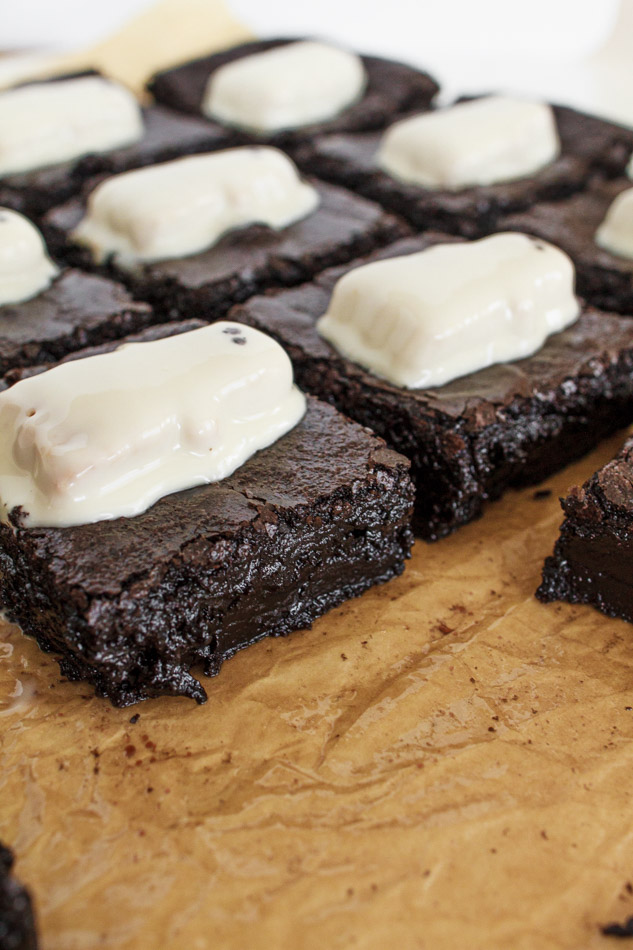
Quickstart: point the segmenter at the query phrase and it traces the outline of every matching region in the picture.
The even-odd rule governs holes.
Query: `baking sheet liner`
[[[0,829],[19,856],[17,872],[36,895],[44,950],[149,950],[153,948],[386,948],[557,950],[612,946],[598,926],[633,912],[633,629],[583,606],[541,605],[533,598],[543,559],[551,550],[561,518],[557,497],[616,453],[623,434],[545,484],[552,494],[513,493],[489,508],[484,518],[436,545],[417,544],[404,576],[332,612],[307,631],[260,643],[227,662],[218,677],[208,681],[209,702],[201,708],[184,699],[158,699],[120,711],[93,697],[82,684],[61,683],[56,663],[14,627],[3,626],[0,643]]]
[[[477,522],[436,545],[417,544],[404,576],[326,615],[312,630],[260,643],[233,658],[208,685],[210,700],[202,708],[185,699],[161,699],[120,711],[93,697],[89,687],[61,682],[57,664],[14,627],[0,626],[0,835],[18,852],[17,872],[36,897],[43,950],[205,950],[209,948],[312,950],[385,947],[484,950],[572,950],[613,946],[598,925],[633,914],[633,628],[587,608],[540,604],[533,598],[543,559],[551,551],[561,518],[557,497],[613,456],[623,440],[622,434],[546,484],[552,494],[511,493]],[[105,46],[111,71],[136,87],[155,67],[193,55],[190,24],[174,32],[175,18],[204,5],[205,43],[213,32],[222,46],[248,35],[217,0],[169,1],[144,14],[140,34],[153,40],[139,45],[139,23]]]

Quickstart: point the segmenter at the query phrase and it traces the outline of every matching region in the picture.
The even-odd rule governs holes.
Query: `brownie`
[[[37,950],[37,939],[34,913],[29,892],[12,876],[13,856],[10,850],[0,843],[0,950]]]
[[[210,320],[223,316],[232,304],[273,286],[290,286],[310,279],[315,273],[337,263],[345,262],[396,239],[409,231],[404,222],[385,212],[377,205],[335,186],[314,182],[320,194],[320,204],[314,213],[280,231],[261,225],[255,225],[228,233],[211,249],[190,257],[139,265],[131,272],[112,263],[105,269],[126,284],[135,296],[150,301],[162,319],[199,318]],[[89,252],[70,243],[68,236],[84,215],[85,203],[77,199],[50,211],[43,221],[43,230],[52,253],[59,258],[86,267],[94,267]]]
[[[270,333],[286,350],[292,359],[298,384],[370,428],[412,461],[412,476],[417,488],[414,529],[427,540],[438,539],[480,515],[487,501],[498,498],[507,488],[536,483],[583,454],[605,436],[633,419],[633,322],[587,307],[575,324],[554,336],[534,355],[515,362],[496,365],[432,389],[403,389],[375,376],[339,354],[316,330],[316,319],[326,311],[335,281],[359,262],[325,272],[308,285],[258,297],[232,310],[230,317]],[[376,260],[418,251],[451,237],[431,234],[405,239],[365,260]]]
[[[611,157],[608,164],[621,170],[625,150],[620,142],[605,133],[603,142],[596,126],[611,126],[601,120],[566,109],[556,108],[556,113],[561,143],[561,156],[534,175],[504,183],[465,188],[457,191],[428,189],[414,184],[401,182],[376,167],[375,158],[383,133],[321,135],[299,147],[295,156],[299,165],[309,173],[345,186],[383,205],[386,209],[403,216],[419,230],[435,229],[468,237],[476,237],[494,230],[501,215],[529,208],[539,201],[558,200],[581,190],[595,172],[600,142]],[[633,149],[633,132],[628,135]]]
[[[615,256],[595,243],[595,234],[615,197],[624,190],[633,188],[633,183],[628,179],[618,178],[610,181],[595,183],[587,190],[562,201],[539,203],[527,211],[503,218],[499,223],[499,229],[522,231],[541,237],[559,246],[572,258],[576,267],[578,292],[593,304],[601,308],[633,316],[633,260]]]
[[[204,703],[207,693],[189,669],[200,662],[206,674],[216,674],[225,658],[268,635],[279,636],[307,626],[332,607],[401,572],[413,541],[410,525],[413,495],[407,460],[386,448],[383,441],[317,400],[309,399],[306,416],[290,433],[252,457],[227,479],[166,496],[141,515],[65,528],[23,527],[19,508],[10,513],[10,523],[0,524],[0,603],[10,619],[36,639],[42,649],[56,653],[63,674],[73,680],[89,680],[100,694],[121,707],[160,694],[183,695]]]
[[[13,368],[55,362],[73,350],[122,337],[152,323],[154,318],[151,308],[145,303],[133,301],[128,291],[121,285],[102,276],[87,274],[75,269],[67,269],[60,274],[49,287],[31,300],[0,306],[0,376]]]
[[[426,73],[404,64],[372,56],[363,56],[362,60],[367,74],[367,86],[360,100],[329,121],[269,135],[254,136],[243,131],[239,133],[243,141],[258,141],[290,148],[305,139],[324,132],[351,132],[383,128],[401,115],[413,110],[422,111],[428,109],[439,88],[435,80]],[[157,101],[174,109],[197,115],[201,115],[201,106],[208,81],[212,73],[220,67],[241,58],[295,42],[298,39],[287,38],[249,42],[158,73],[150,80],[148,88]],[[208,123],[218,129],[226,128],[207,118]]]
[[[582,487],[574,487],[561,503],[565,516],[552,556],[545,560],[542,583],[537,592],[537,597],[544,602],[559,600],[593,605],[606,614],[633,622],[633,439],[629,439],[615,458],[591,476]]]

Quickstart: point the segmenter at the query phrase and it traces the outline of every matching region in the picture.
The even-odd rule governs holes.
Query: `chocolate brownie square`
[[[37,936],[33,908],[29,892],[12,876],[13,856],[9,849],[0,843],[0,949],[5,950],[37,950]]]
[[[139,265],[130,271],[111,261],[106,271],[125,283],[136,297],[149,301],[162,319],[199,318],[209,321],[222,317],[230,306],[270,287],[289,286],[305,281],[321,270],[364,254],[407,233],[409,229],[403,221],[385,212],[377,205],[335,186],[313,182],[319,193],[320,203],[314,213],[279,231],[257,224],[226,234],[213,248],[190,257]],[[84,267],[93,267],[88,251],[72,244],[69,235],[83,217],[86,203],[82,200],[74,199],[48,213],[43,221],[43,231],[53,255]]]
[[[0,376],[12,369],[36,364],[56,362],[69,352],[109,340],[115,340],[151,324],[155,319],[152,309],[145,303],[134,301],[128,291],[118,283],[101,276],[88,274],[72,268],[62,271],[49,287],[30,300],[0,306]]]
[[[610,124],[568,109],[556,108],[555,112],[561,144],[561,153],[558,159],[529,177],[486,186],[470,187],[459,190],[434,190],[400,181],[381,170],[375,163],[382,133],[319,135],[296,150],[295,160],[306,172],[342,185],[383,205],[386,209],[402,216],[419,230],[438,230],[467,237],[477,237],[496,229],[502,215],[532,207],[537,202],[563,198],[582,189],[595,171],[598,155],[605,154],[605,163],[614,171],[621,168],[625,153],[631,154],[616,136],[599,135],[600,128]],[[633,149],[633,132],[629,137]]]
[[[407,460],[387,448],[382,440],[320,401],[309,398],[306,416],[292,431],[255,456],[224,480],[166,496],[141,515],[64,528],[23,526],[19,508],[10,513],[9,522],[0,524],[0,602],[8,617],[59,659],[61,670],[69,679],[90,681],[99,694],[122,706],[162,694],[187,696],[204,703],[206,692],[189,668],[201,663],[206,674],[216,674],[225,658],[267,636],[280,636],[311,625],[314,619],[339,603],[402,572],[413,540],[410,525],[413,496]]]
[[[298,383],[304,389],[328,401],[363,425],[369,426],[412,462],[412,476],[417,488],[414,526],[416,533],[428,540],[439,539],[480,515],[488,501],[500,497],[506,489],[536,483],[583,454],[609,433],[633,419],[633,322],[586,307],[577,322],[564,331],[549,338],[543,348],[530,357],[506,364],[499,364],[431,389],[403,389],[379,378],[339,354],[316,330],[316,320],[326,312],[334,284],[345,272],[365,261],[356,261],[354,265],[328,270],[307,285],[257,297],[231,310],[231,318],[268,332],[286,349],[293,362]],[[403,240],[364,260],[377,260],[415,252],[453,237],[429,234]]]
[[[593,605],[606,614],[633,622],[633,440],[629,439],[617,456],[589,478],[582,487],[574,487],[561,503],[565,516],[552,556],[545,560],[542,583],[537,592],[537,597],[544,602],[559,600]]]
[[[413,110],[422,111],[428,109],[439,88],[434,79],[424,72],[400,63],[372,56],[363,56],[362,60],[367,76],[367,85],[362,98],[330,121],[286,131],[269,136],[257,136],[255,140],[288,148],[317,134],[328,132],[351,132],[383,128],[401,115]],[[206,87],[210,77],[219,67],[242,58],[296,42],[296,39],[285,38],[251,42],[222,51],[156,74],[149,82],[148,88],[157,101],[174,109],[201,116],[201,107]],[[240,132],[241,141],[254,142],[255,136]],[[225,128],[218,123],[205,120],[218,129]]]
[[[633,260],[615,256],[595,243],[595,235],[611,204],[618,194],[633,187],[630,179],[618,178],[610,181],[595,183],[585,191],[562,201],[538,203],[527,211],[502,218],[499,222],[499,229],[521,231],[541,237],[559,246],[572,258],[576,267],[578,293],[600,308],[633,316]]]
[[[26,214],[37,219],[52,207],[60,204],[80,192],[83,184],[94,176],[104,174],[110,175],[191,154],[214,151],[231,145],[235,137],[197,118],[183,115],[160,106],[143,109],[144,134],[141,140],[129,146],[102,153],[92,153],[73,160],[30,171],[0,177],[0,205]]]

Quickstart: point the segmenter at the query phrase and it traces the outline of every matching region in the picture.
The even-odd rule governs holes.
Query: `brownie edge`
[[[561,503],[565,516],[553,554],[545,560],[541,584],[536,593],[539,600],[546,602],[559,600],[592,605],[607,615],[633,622],[633,439],[629,439],[618,455],[590,477],[582,487],[574,487]]]
[[[34,912],[29,892],[12,876],[13,855],[9,849],[0,843],[0,950],[37,950],[37,940]]]
[[[10,619],[57,657],[63,674],[73,680],[86,680],[119,707],[161,694],[184,695],[204,703],[207,694],[189,668],[200,662],[206,675],[217,673],[224,659],[257,640],[307,627],[325,611],[402,572],[413,541],[410,524],[414,494],[407,460],[386,448],[384,441],[312,397],[305,418],[292,431],[222,481],[166,496],[141,515],[61,529],[22,526],[19,510],[11,512],[10,524],[0,524],[0,600]]]

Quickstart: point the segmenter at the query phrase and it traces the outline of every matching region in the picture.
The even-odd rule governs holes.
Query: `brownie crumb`
[[[134,725],[138,722],[140,718],[140,714],[138,713],[137,713],[130,718],[129,722]]]
[[[633,915],[626,920],[624,924],[615,923],[611,923],[605,926],[601,927],[602,934],[606,936],[612,936],[620,938],[633,938]]]
[[[441,621],[437,623],[436,628],[442,635],[446,635],[450,634],[454,632],[454,628],[450,628],[448,625]]]
[[[552,489],[539,489],[533,492],[533,500],[540,500],[548,498],[552,495]]]

